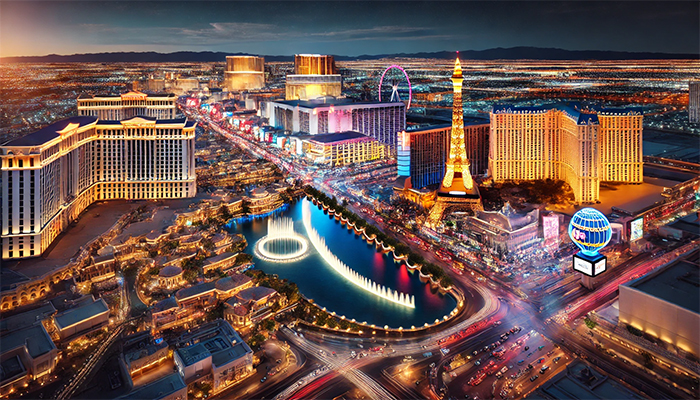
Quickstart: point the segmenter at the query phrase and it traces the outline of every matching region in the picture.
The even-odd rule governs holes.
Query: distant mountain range
[[[639,52],[605,51],[588,50],[582,51],[553,48],[523,47],[500,48],[483,50],[472,50],[460,51],[460,58],[465,59],[483,60],[516,59],[552,60],[633,60],[656,59],[700,59],[700,54],[683,54]],[[182,51],[171,53],[145,52],[127,52],[93,53],[66,55],[59,55],[8,57],[0,58],[0,63],[51,63],[74,62],[205,62],[223,62],[226,56],[237,55],[247,55],[247,53],[205,52]],[[339,61],[356,60],[373,60],[385,58],[412,58],[451,59],[455,57],[455,51],[442,51],[438,52],[403,53],[351,56],[344,56],[336,55],[335,59]],[[269,61],[293,61],[294,56],[276,56],[264,55],[265,59]]]

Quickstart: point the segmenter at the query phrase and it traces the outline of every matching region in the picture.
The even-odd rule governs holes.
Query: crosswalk
[[[277,395],[274,399],[281,400],[289,397],[300,388],[325,375],[332,371],[336,371],[347,379],[354,385],[365,392],[370,398],[378,400],[391,400],[396,398],[377,382],[363,372],[358,369],[370,362],[369,358],[359,359],[355,359],[348,357],[335,357],[328,354],[322,347],[295,335],[290,329],[283,328],[284,332],[295,345],[308,353],[315,354],[317,357],[325,366],[319,370],[314,371],[309,374],[296,383]]]

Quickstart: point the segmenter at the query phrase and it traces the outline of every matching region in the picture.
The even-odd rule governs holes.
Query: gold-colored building
[[[255,56],[226,56],[226,69],[224,72],[224,87],[230,91],[242,91],[260,89],[265,86],[264,63],[264,58]]]
[[[489,173],[495,182],[552,179],[565,180],[572,187],[577,203],[593,203],[599,200],[599,182],[641,183],[643,179],[642,162],[642,111],[635,108],[611,109],[584,109],[578,102],[564,105],[533,107],[515,107],[511,105],[496,105],[490,115],[491,122],[489,158]]]
[[[77,98],[77,110],[79,116],[93,116],[103,120],[119,120],[131,118],[137,116],[152,117],[158,119],[171,119],[175,118],[177,114],[176,97],[173,93],[153,95],[135,91],[131,91],[120,95],[82,95]]]
[[[297,54],[295,57],[295,66],[294,73],[297,75],[333,75],[338,73],[333,56],[329,55],[311,54]]]
[[[333,56],[314,54],[297,54],[295,57],[295,63],[294,74],[286,75],[285,93],[285,100],[310,100],[322,97],[340,97],[342,90],[342,77],[338,73]]]
[[[316,163],[327,164],[334,166],[341,166],[349,164],[381,159],[385,156],[386,152],[385,146],[373,138],[353,131],[320,135],[315,135],[308,139],[303,141],[302,145],[306,156]]]

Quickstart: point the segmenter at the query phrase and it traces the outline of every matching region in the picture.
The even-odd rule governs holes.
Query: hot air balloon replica
[[[573,242],[580,250],[574,257],[573,262],[574,270],[583,274],[589,277],[594,277],[602,273],[606,270],[606,257],[598,252],[611,241],[612,229],[608,220],[601,212],[593,208],[583,208],[574,214],[568,228],[568,232],[570,237]]]

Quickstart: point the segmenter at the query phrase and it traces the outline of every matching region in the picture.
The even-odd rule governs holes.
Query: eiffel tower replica
[[[440,187],[437,192],[436,204],[432,208],[425,224],[431,228],[437,227],[446,211],[477,210],[483,209],[479,192],[473,181],[470,171],[470,162],[467,157],[465,147],[462,96],[462,88],[463,76],[459,58],[457,57],[453,74],[451,79],[453,83],[453,105],[452,124],[449,155],[446,161],[445,174]]]

